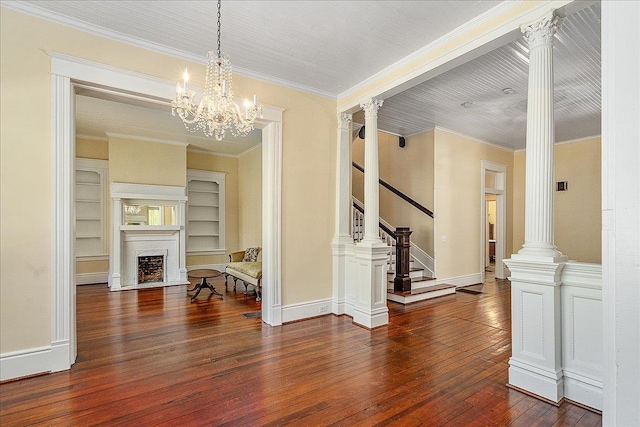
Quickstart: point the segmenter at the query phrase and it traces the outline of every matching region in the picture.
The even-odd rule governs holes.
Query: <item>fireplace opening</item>
[[[164,255],[151,255],[147,256],[138,256],[138,283],[163,282],[164,280]]]

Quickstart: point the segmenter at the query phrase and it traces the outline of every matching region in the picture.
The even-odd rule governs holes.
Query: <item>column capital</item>
[[[352,120],[352,114],[350,114],[342,112],[338,113],[338,127],[341,129],[347,129],[349,125],[349,124]]]
[[[365,114],[365,116],[377,116],[377,110],[382,106],[384,101],[379,99],[373,98],[371,98],[365,102],[360,104],[360,107],[364,110]]]
[[[553,43],[553,38],[562,22],[562,18],[551,12],[535,22],[521,26],[521,31],[524,35],[528,43],[530,50],[541,45]]]

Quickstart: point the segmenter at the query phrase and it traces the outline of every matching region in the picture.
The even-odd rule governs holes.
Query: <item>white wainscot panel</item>
[[[562,309],[563,367],[565,379],[565,394],[566,398],[599,410],[602,408],[603,350],[602,295],[601,282],[601,266],[596,264],[576,263],[572,262],[566,264],[562,277]]]
[[[522,355],[528,356],[534,359],[544,360],[544,306],[544,296],[540,293],[523,290],[520,295],[521,303],[521,313],[520,350]]]

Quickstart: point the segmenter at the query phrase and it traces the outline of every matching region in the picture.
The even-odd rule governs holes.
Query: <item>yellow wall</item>
[[[405,148],[399,148],[398,136],[378,131],[379,155],[379,175],[381,179],[424,206],[433,211],[434,194],[433,185],[434,180],[433,169],[434,160],[433,141],[434,132],[430,131],[406,138]],[[428,216],[385,188],[380,185],[380,217],[394,227],[403,226],[409,226],[413,232],[410,240],[428,254],[433,256],[433,231],[434,221]],[[366,204],[363,196],[364,192],[363,173],[352,167],[352,193],[357,199]],[[352,142],[352,157],[354,162],[364,167],[364,140],[357,138]]]
[[[438,128],[435,131],[435,237],[436,278],[442,279],[482,273],[481,246],[485,242],[481,237],[481,203],[484,203],[484,191],[481,187],[481,161],[486,160],[505,165],[507,169],[506,222],[506,243],[505,254],[511,254],[513,182],[513,152],[480,142],[476,140]],[[446,236],[446,242],[442,241],[442,236]]]
[[[238,169],[239,175],[238,179],[239,231],[239,250],[249,247],[262,246],[262,147],[258,146],[239,157],[238,162]]]
[[[0,353],[51,345],[51,282],[52,202],[51,83],[49,50],[176,82],[188,65],[194,86],[204,87],[204,64],[191,62],[65,27],[60,25],[3,8],[0,17],[0,81],[2,88],[0,122],[0,164],[2,201],[0,215],[1,248],[0,253]],[[332,297],[330,243],[334,235],[336,101],[324,98],[243,76],[234,76],[234,91],[238,97],[248,97],[255,92],[263,103],[283,108],[282,249],[282,298],[285,305]],[[38,200],[39,209],[21,209],[26,200]],[[121,179],[117,174],[112,180]]]
[[[229,261],[227,254],[234,251],[238,250],[239,245],[238,240],[239,233],[238,212],[238,159],[233,157],[221,156],[199,152],[187,151],[187,168],[191,169],[220,172],[225,173],[225,236],[226,254],[220,255],[189,255],[186,260],[187,266],[217,264],[225,263]]]
[[[571,259],[582,262],[601,263],[601,137],[594,137],[573,142],[556,144],[554,159],[554,181],[568,181],[568,191],[562,192],[554,191],[554,243],[560,251]],[[517,252],[524,244],[524,200],[525,178],[525,151],[516,152],[515,172],[516,192],[521,195],[513,210],[521,213],[514,227],[514,236],[513,247]]]
[[[109,136],[109,182],[134,183],[186,187],[186,147],[182,145],[176,145],[139,140],[131,138]]]

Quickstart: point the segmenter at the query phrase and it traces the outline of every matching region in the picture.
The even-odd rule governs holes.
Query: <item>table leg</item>
[[[210,290],[212,294],[222,297],[224,296],[216,290],[213,286],[206,281],[206,278],[202,278],[202,282],[198,285],[196,294],[191,298],[191,301],[194,301],[196,297],[197,297],[203,288],[206,288]]]

